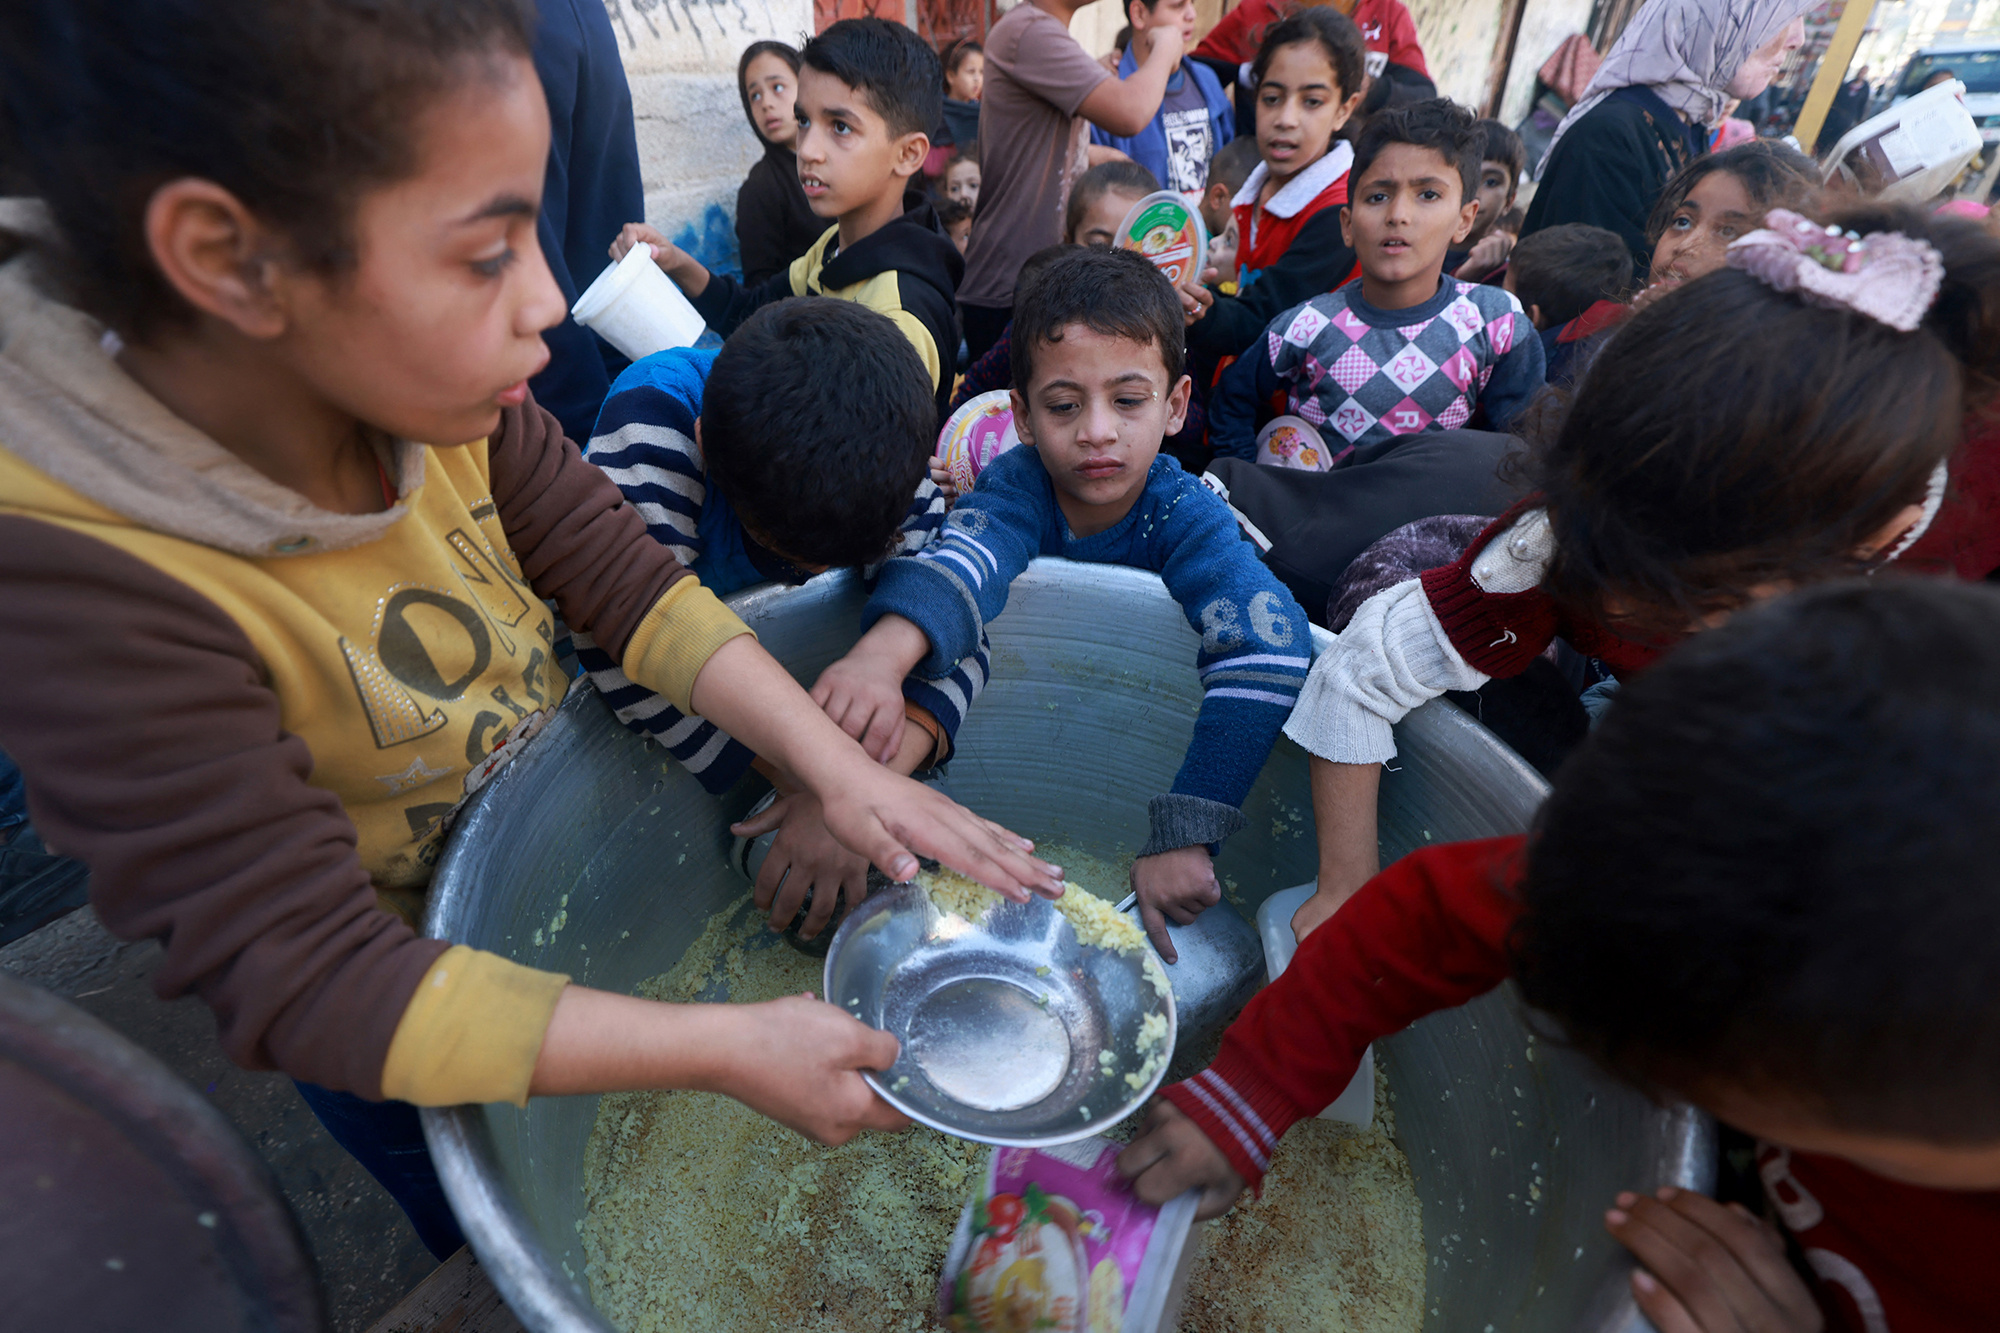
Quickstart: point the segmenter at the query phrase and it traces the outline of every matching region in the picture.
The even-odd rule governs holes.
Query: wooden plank
[[[1482,101],[1481,116],[1492,118],[1499,115],[1516,49],[1524,14],[1524,0],[1503,0],[1499,31],[1488,75],[1486,93]]]
[[[525,1333],[522,1325],[506,1306],[468,1248],[461,1248],[379,1320],[367,1333]]]

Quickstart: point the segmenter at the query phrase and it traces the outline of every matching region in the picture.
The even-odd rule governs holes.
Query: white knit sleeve
[[[1414,707],[1447,691],[1477,689],[1490,678],[1468,665],[1451,643],[1431,607],[1420,580],[1411,579],[1381,591],[1362,605],[1332,646],[1315,661],[1284,732],[1309,752],[1335,763],[1377,764],[1396,755],[1392,729]]]

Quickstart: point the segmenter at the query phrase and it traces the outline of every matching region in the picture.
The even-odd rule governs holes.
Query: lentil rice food
[[[678,1091],[605,1095],[586,1153],[583,1237],[593,1302],[622,1333],[908,1333],[931,1329],[939,1269],[953,1228],[990,1149],[919,1126],[898,1135],[864,1134],[841,1148],[824,1148],[720,1095]],[[1275,1154],[1262,1201],[1246,1202],[1206,1228],[1183,1308],[1182,1332],[1416,1333],[1421,1328],[1425,1267],[1420,1210],[1407,1162],[1390,1138],[1386,1094],[1378,1078],[1378,1125],[1368,1132],[1313,1119],[1292,1130]],[[740,904],[717,914],[673,969],[639,987],[640,995],[671,1002],[724,999],[748,1003],[819,989],[821,967],[769,933],[746,896]],[[1136,1115],[1116,1136],[1136,1130]]]

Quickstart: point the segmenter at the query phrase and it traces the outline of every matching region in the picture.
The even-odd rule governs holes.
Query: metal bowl
[[[1659,1108],[1570,1053],[1529,1039],[1510,986],[1376,1044],[1377,1059],[1396,1096],[1396,1134],[1415,1175],[1429,1257],[1426,1333],[1630,1333],[1644,1327],[1626,1285],[1632,1261],[1603,1231],[1601,1213],[1617,1190],[1713,1184],[1713,1127],[1687,1108]],[[526,752],[483,789],[461,816],[432,885],[427,930],[622,993],[673,965],[715,912],[741,900],[745,883],[727,864],[729,828],[759,794],[747,786],[718,802],[661,752],[619,726],[600,698],[579,690]],[[1111,858],[1127,856],[1147,838],[1147,799],[1172,784],[1202,695],[1194,664],[1199,639],[1157,578],[1129,569],[1043,560],[1014,583],[1007,611],[992,624],[993,679],[961,730],[951,789],[967,805],[1018,830]],[[479,1260],[532,1333],[611,1333],[589,1301],[582,1241],[584,1152],[599,1108],[595,1096],[425,1110],[425,1128],[443,1183]],[[1546,789],[1538,775],[1463,712],[1440,700],[1415,711],[1396,730],[1400,754],[1383,775],[1379,817],[1385,861],[1427,843],[1522,831]],[[1266,896],[1316,873],[1306,755],[1281,740],[1245,805],[1248,826],[1229,840],[1216,866],[1246,918]],[[791,589],[761,588],[730,599],[772,653],[806,683],[854,642],[865,593],[850,572]],[[547,929],[563,894],[568,914],[560,934]]]
[[[906,884],[872,895],[850,914],[834,938],[825,967],[825,996],[871,1026],[895,1035],[903,1048],[891,1069],[863,1075],[882,1097],[914,1120],[963,1138],[1010,1146],[1035,1147],[1076,1141],[1117,1123],[1142,1105],[1165,1075],[1166,1059],[1147,1060],[1138,1050],[1142,1025],[1150,1015],[1165,1016],[1164,1055],[1173,1051],[1176,1007],[1161,964],[1149,947],[1135,955],[1082,945],[1067,918],[1046,898],[1019,904],[999,898],[975,920],[941,912],[921,884]]]

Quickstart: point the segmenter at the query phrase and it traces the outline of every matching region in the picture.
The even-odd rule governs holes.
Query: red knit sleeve
[[[1453,646],[1468,664],[1491,678],[1518,676],[1551,643],[1558,630],[1558,614],[1551,598],[1538,587],[1515,593],[1491,593],[1480,588],[1473,578],[1473,565],[1486,547],[1540,501],[1531,496],[1492,522],[1454,564],[1425,572],[1420,576],[1429,604]]]
[[[1525,839],[1520,836],[1424,848],[1389,866],[1304,941],[1286,973],[1255,997],[1225,1034],[1216,1062],[1192,1078],[1165,1089],[1163,1095],[1198,1124],[1253,1186],[1260,1182],[1278,1140],[1292,1124],[1325,1108],[1350,1081],[1368,1044],[1436,1011],[1460,1005],[1501,983],[1511,974],[1503,942],[1518,910],[1511,892]]]

